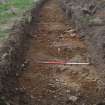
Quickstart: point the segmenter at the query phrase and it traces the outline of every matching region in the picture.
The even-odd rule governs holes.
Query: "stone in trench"
[[[17,12],[17,8],[13,7],[11,7],[10,10],[12,14],[16,14]]]
[[[77,31],[73,29],[71,29],[65,32],[70,33],[75,33]]]
[[[69,35],[72,37],[76,37],[76,35],[77,34],[73,33]]]
[[[70,34],[71,37],[76,37],[76,30],[72,29],[69,30],[65,32],[69,34]]]
[[[12,14],[16,15],[17,13],[17,8],[13,7],[10,7],[6,12],[6,13],[11,14]]]
[[[76,102],[78,99],[78,97],[74,96],[70,96],[69,99],[69,101]]]

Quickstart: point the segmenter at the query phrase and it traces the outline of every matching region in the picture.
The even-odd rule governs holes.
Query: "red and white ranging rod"
[[[86,62],[88,63],[81,63],[75,62],[71,62],[59,61],[43,61],[38,63],[47,64],[53,64],[66,65],[89,65],[91,63]]]

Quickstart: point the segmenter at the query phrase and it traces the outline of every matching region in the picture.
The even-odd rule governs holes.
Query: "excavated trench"
[[[27,66],[24,72],[18,80],[20,88],[24,90],[25,90],[26,94],[30,96],[31,100],[30,105],[83,105],[95,105],[99,103],[104,101],[104,90],[100,82],[100,79],[96,71],[96,70],[95,66],[91,64],[87,65],[69,65],[45,64],[41,64],[40,61],[59,60],[63,60],[71,62],[89,62],[89,55],[87,51],[87,45],[79,38],[79,34],[75,31],[70,23],[68,23],[67,19],[63,14],[62,10],[60,8],[57,0],[49,0],[49,1],[45,3],[43,7],[39,13],[39,22],[36,23],[37,25],[38,26],[33,35],[29,51],[27,52],[26,63],[27,61],[26,66]]]

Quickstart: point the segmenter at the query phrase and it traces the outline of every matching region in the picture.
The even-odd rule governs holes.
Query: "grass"
[[[96,17],[92,16],[84,16],[80,18],[81,23],[88,24],[90,20],[94,19]]]
[[[12,21],[13,23],[15,19],[16,20],[20,18],[24,12],[32,7],[33,3],[33,1],[36,1],[34,0],[8,0],[8,2],[4,4],[0,4],[0,40],[4,38],[4,39],[9,35],[9,31],[7,31],[7,29],[2,30],[3,28],[4,25],[10,26],[9,25]],[[15,8],[16,14],[13,14],[10,9],[12,8]],[[2,26],[2,29],[1,28]]]

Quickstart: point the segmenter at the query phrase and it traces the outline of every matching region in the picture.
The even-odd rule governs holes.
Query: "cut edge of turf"
[[[15,0],[10,0],[10,1],[4,4],[1,4],[0,7],[0,24],[2,27],[2,29],[0,27],[0,43],[2,43],[2,41],[7,39],[10,33],[11,32],[6,30],[8,29],[5,29],[5,27],[3,27],[4,25],[6,25],[10,27],[9,28],[12,28],[12,25],[11,27],[9,25],[11,21],[12,24],[15,24],[16,21],[20,21],[25,12],[32,9],[33,5],[34,4],[36,4],[34,3],[38,1],[36,0],[37,1],[33,0],[24,0],[26,1],[22,0],[17,0],[19,1]],[[10,9],[12,8],[16,9],[15,12],[16,10],[16,14],[12,13]],[[4,28],[3,32],[2,30]]]

